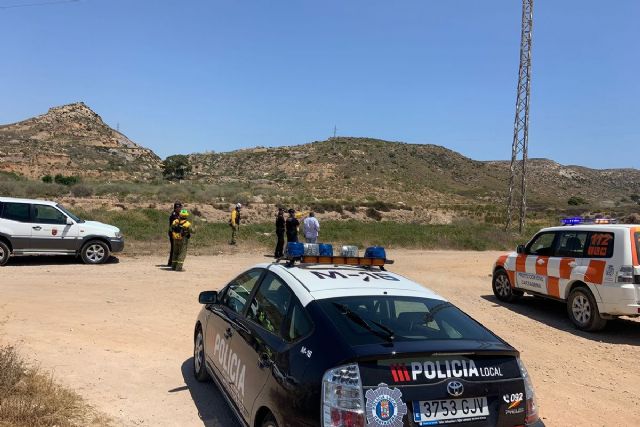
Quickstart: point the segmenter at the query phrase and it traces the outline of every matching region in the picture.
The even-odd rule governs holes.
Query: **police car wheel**
[[[104,263],[108,260],[110,256],[110,252],[109,248],[106,243],[98,240],[94,240],[86,243],[82,248],[80,254],[82,259],[85,264],[100,264]]]
[[[569,317],[577,328],[586,331],[597,331],[601,330],[606,326],[607,320],[602,318],[599,313],[596,301],[590,291],[586,288],[582,287],[572,289],[567,302],[567,309]]]
[[[0,266],[2,266],[6,265],[9,259],[10,255],[10,251],[8,247],[5,243],[0,241]]]
[[[493,280],[492,287],[495,297],[501,301],[508,302],[513,302],[517,300],[521,295],[522,297],[522,292],[512,288],[509,278],[505,270],[500,270],[495,273]]]
[[[197,380],[201,382],[208,381],[210,378],[205,366],[205,361],[204,340],[202,330],[200,327],[198,327],[194,341],[194,375]]]
[[[270,415],[263,420],[261,427],[278,427],[278,425],[274,418]]]

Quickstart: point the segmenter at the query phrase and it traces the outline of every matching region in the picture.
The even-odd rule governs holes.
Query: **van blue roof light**
[[[564,218],[560,221],[565,225],[575,225],[580,224],[584,222],[584,219],[581,217],[570,217],[568,218]]]

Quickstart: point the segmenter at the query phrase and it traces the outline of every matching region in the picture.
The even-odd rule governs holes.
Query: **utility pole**
[[[533,0],[523,0],[520,52],[520,58],[514,131],[510,169],[509,193],[506,229],[511,227],[512,218],[517,196],[519,196],[519,232],[522,233],[524,229],[526,216],[526,177],[528,150],[529,110],[530,104],[532,44],[533,20]],[[521,153],[521,160],[517,160]],[[520,188],[516,189],[517,184]]]
[[[337,130],[337,128],[334,124],[333,138],[336,138]]]

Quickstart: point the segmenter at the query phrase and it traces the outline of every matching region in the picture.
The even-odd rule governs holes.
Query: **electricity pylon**
[[[526,181],[527,161],[530,98],[531,80],[531,60],[533,21],[533,0],[523,0],[519,71],[514,132],[512,147],[512,155],[510,167],[510,175],[507,220],[506,228],[510,229],[515,201],[518,195],[520,200],[519,209],[519,233],[523,232],[526,216]],[[518,161],[519,154],[523,157]],[[520,189],[515,188],[519,184]]]

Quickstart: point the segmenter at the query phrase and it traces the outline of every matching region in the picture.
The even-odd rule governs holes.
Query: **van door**
[[[79,232],[77,224],[67,224],[67,216],[62,212],[53,206],[37,204],[32,204],[31,226],[31,249],[38,251],[69,253],[74,253],[79,247]]]
[[[516,281],[517,287],[525,290],[543,294],[547,294],[547,265],[551,256],[553,253],[557,236],[557,232],[543,232],[534,237],[525,250],[525,254],[519,254],[516,260]]]
[[[30,221],[31,217],[30,204],[26,203],[8,202],[4,202],[4,207],[2,213],[2,218],[6,220],[6,225],[5,227],[9,234],[9,238],[14,251],[18,252],[22,252],[26,249],[30,249],[31,229]]]
[[[548,285],[549,295],[561,299],[566,299],[567,295],[567,286],[574,280],[584,280],[588,262],[585,262],[584,254],[587,245],[588,231],[574,230],[568,230],[559,232],[559,234],[554,255],[549,261],[547,270],[549,277]],[[595,292],[594,296],[598,299],[599,295]]]

